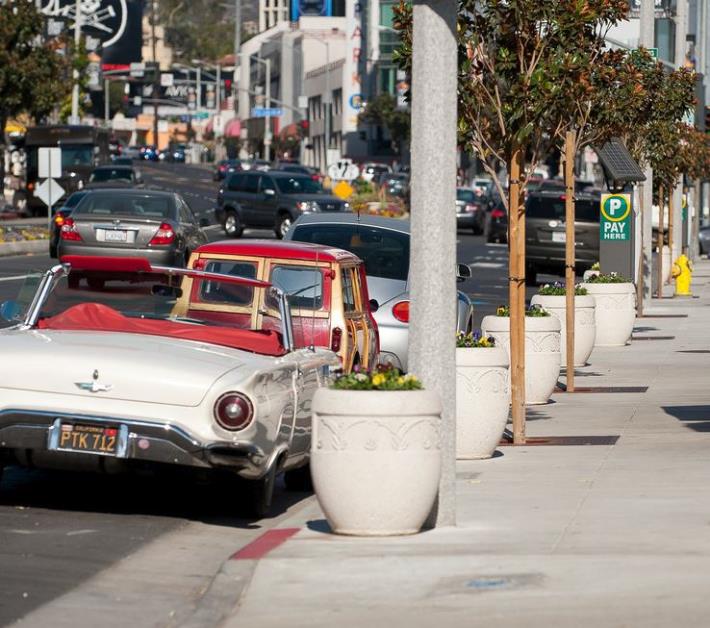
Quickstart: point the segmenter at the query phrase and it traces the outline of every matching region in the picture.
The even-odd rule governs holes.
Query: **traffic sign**
[[[129,73],[131,77],[138,78],[143,77],[145,73],[145,64],[140,62],[131,62],[129,68]]]
[[[330,165],[327,169],[327,174],[330,179],[336,181],[343,180],[348,181],[352,181],[358,178],[359,174],[359,168],[348,159],[344,159]]]
[[[279,117],[283,115],[283,108],[278,108],[254,107],[251,111],[252,117]]]
[[[39,198],[42,202],[51,207],[64,196],[65,191],[57,182],[50,178],[48,178],[35,188],[35,196]]]
[[[348,199],[354,193],[354,189],[348,182],[344,180],[340,180],[334,187],[332,190],[333,193],[341,199],[344,200]]]
[[[43,178],[60,177],[62,172],[61,159],[61,148],[57,147],[44,147],[38,149],[38,174],[39,178]]]
[[[631,237],[631,194],[605,194],[601,196],[600,211],[600,239],[604,241],[628,241]]]

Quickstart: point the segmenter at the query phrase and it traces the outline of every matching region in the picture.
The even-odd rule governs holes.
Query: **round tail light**
[[[219,398],[215,404],[214,409],[214,416],[218,424],[225,429],[232,431],[237,431],[246,428],[252,421],[254,414],[253,404],[245,395],[238,393],[226,393]]]
[[[393,316],[399,321],[405,323],[409,323],[409,301],[401,301],[393,306],[392,311]]]

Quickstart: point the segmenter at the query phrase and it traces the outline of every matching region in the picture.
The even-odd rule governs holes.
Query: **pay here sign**
[[[605,194],[601,196],[600,217],[600,239],[606,241],[629,241],[631,238],[631,194]]]

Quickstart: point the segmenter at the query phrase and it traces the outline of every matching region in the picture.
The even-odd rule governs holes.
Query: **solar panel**
[[[647,178],[639,166],[634,160],[625,146],[619,138],[614,138],[599,148],[595,148],[606,174],[607,178],[620,183],[627,183],[643,181]]]

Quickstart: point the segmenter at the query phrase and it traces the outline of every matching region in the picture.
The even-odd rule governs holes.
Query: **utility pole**
[[[455,484],[456,480],[455,363],[456,303],[456,217],[451,209],[455,204],[456,190],[457,114],[457,53],[456,30],[457,3],[453,0],[413,0],[412,104],[411,109],[412,132],[411,150],[412,154],[411,233],[410,270],[411,315],[409,329],[409,371],[421,378],[424,387],[437,393],[442,403],[441,438],[442,470],[437,502],[428,523],[433,526],[454,526],[456,518]]]
[[[237,69],[240,64],[241,40],[241,29],[242,25],[241,10],[242,7],[241,0],[235,0],[235,19],[234,42],[234,72],[232,86],[234,105],[235,117],[238,117],[239,111],[238,101],[239,97],[237,87]]]
[[[157,60],[156,43],[156,15],[155,6],[157,0],[151,0],[151,13],[150,17],[151,27],[151,38],[152,58],[154,67],[153,70],[153,138],[156,149],[159,149],[158,130],[158,110],[159,88],[159,66]]]
[[[642,251],[641,258],[642,262],[640,272],[642,279],[642,309],[650,308],[652,295],[652,261],[653,257],[652,238],[653,192],[653,170],[647,165],[644,171],[646,179],[641,185],[640,197],[642,201],[641,206],[641,247]],[[654,2],[645,1],[640,3],[640,45],[648,49],[655,47],[655,11]],[[657,263],[660,263],[660,254]]]
[[[268,114],[265,118],[264,145],[264,159],[268,161],[270,158],[270,148],[272,141],[271,118]],[[268,57],[264,60],[265,62],[266,71],[265,78],[266,82],[265,89],[265,103],[267,110],[271,105],[271,61]]]
[[[71,124],[79,124],[79,80],[80,78],[78,69],[73,69],[73,82],[71,106]],[[82,21],[81,4],[81,0],[76,0],[75,5],[74,38],[74,57],[78,56],[80,48],[81,38],[81,27]],[[76,57],[74,60],[76,64]]]
[[[217,62],[216,71],[215,98],[215,111],[218,115],[221,111],[221,65]]]

